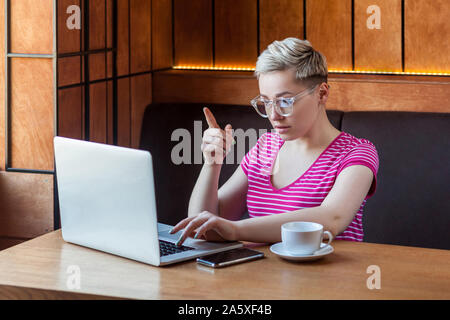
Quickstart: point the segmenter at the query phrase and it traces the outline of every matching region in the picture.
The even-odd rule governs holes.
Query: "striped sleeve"
[[[377,174],[379,167],[379,160],[378,153],[375,146],[372,143],[368,142],[359,144],[354,147],[347,153],[343,159],[337,172],[336,177],[338,176],[341,171],[350,166],[355,165],[363,165],[369,168],[373,172],[374,178],[371,186],[368,193],[367,198],[370,198],[375,193],[377,182]]]

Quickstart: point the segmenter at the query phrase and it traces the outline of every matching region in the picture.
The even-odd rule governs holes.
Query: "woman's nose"
[[[269,116],[271,120],[279,120],[284,118],[284,116],[280,115],[277,111],[275,107],[276,106],[272,106],[271,110],[269,112]]]

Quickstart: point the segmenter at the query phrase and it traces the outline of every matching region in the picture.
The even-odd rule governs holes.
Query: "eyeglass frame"
[[[302,91],[296,95],[292,97],[287,98],[283,97],[277,97],[273,99],[269,100],[267,100],[263,99],[264,106],[266,109],[269,102],[272,108],[274,104],[274,100],[278,101],[284,99],[282,100],[286,100],[290,101],[290,106],[294,107],[293,106],[297,100],[305,96],[306,96],[316,89],[316,87],[320,85],[321,84],[316,84]],[[263,96],[259,95],[257,97],[253,98],[250,102],[251,104],[259,115],[264,118],[268,118],[270,114],[263,115],[258,109],[256,105],[256,102]],[[287,115],[283,115],[280,110],[280,108],[276,102],[275,104],[275,111],[280,115],[285,117],[290,116],[293,112],[293,107],[291,113]],[[330,88],[329,84],[328,87]]]

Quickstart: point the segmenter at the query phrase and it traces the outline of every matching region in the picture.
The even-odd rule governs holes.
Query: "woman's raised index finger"
[[[210,128],[220,128],[216,121],[216,120],[211,111],[207,108],[207,107],[203,108],[203,109],[205,116],[207,122]]]

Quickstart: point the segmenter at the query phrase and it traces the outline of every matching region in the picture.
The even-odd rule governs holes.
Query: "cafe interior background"
[[[292,36],[307,40],[327,57],[331,92],[326,108],[345,111],[384,111],[449,112],[450,41],[449,6],[448,0],[134,0],[0,0],[0,250],[49,232],[58,227],[55,204],[53,137],[57,135],[134,148],[138,148],[142,119],[146,106],[153,102],[192,102],[249,105],[249,100],[259,93],[253,73],[257,56],[273,41]]]

